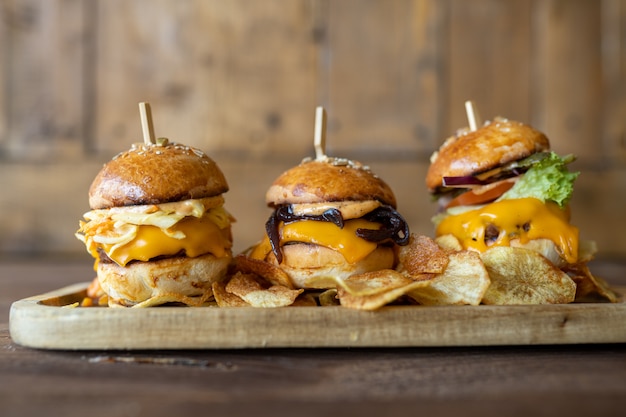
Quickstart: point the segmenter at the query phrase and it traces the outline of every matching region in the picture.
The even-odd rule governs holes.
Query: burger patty
[[[115,263],[107,254],[102,248],[99,247],[97,248],[99,263],[107,264],[111,264]],[[186,252],[184,249],[173,255],[162,255],[149,259],[149,261],[156,261],[164,259],[182,257],[186,257]],[[127,263],[127,265],[138,262],[143,262],[138,260],[132,260]]]

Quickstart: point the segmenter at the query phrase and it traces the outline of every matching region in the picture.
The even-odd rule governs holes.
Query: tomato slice
[[[461,194],[449,202],[446,208],[465,205],[475,205],[490,202],[496,199],[511,188],[512,188],[516,181],[509,179],[473,189]]]

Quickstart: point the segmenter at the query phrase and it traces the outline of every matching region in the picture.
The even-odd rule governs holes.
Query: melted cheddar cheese
[[[106,244],[99,245],[115,263],[123,266],[132,260],[147,261],[159,256],[175,255],[183,250],[188,257],[195,257],[210,253],[220,258],[228,255],[227,249],[231,247],[228,231],[217,227],[206,215],[201,218],[187,217],[170,228],[170,232],[180,232],[184,233],[185,238],[179,239],[166,234],[159,228],[151,225],[143,225],[138,227],[135,238],[129,242],[121,246]]]
[[[146,261],[161,256],[169,256],[184,252],[189,258],[211,253],[217,257],[230,256],[232,241],[230,224],[235,219],[220,205],[221,201],[211,198],[156,205],[136,206],[94,210],[84,214],[86,221],[81,221],[76,237],[85,243],[87,251],[98,261],[98,251],[103,250],[111,260],[122,266],[133,260]]]
[[[472,249],[483,252],[490,246],[508,246],[511,239],[519,239],[522,244],[534,239],[548,239],[555,243],[562,257],[569,263],[577,262],[578,246],[578,229],[570,225],[568,212],[560,208],[557,204],[550,202],[544,203],[534,198],[523,198],[498,201],[484,206],[478,209],[447,216],[437,225],[436,232],[437,236],[451,234],[457,237],[464,249]],[[492,242],[485,242],[485,231],[490,225],[498,229],[499,233],[496,239]]]
[[[347,262],[353,264],[363,259],[377,248],[377,244],[363,239],[355,235],[358,228],[376,230],[380,228],[380,224],[359,219],[345,221],[343,229],[330,222],[307,220],[279,224],[280,246],[292,242],[300,242],[320,245],[337,251],[343,255]],[[263,260],[272,249],[267,235],[252,251],[250,257]]]

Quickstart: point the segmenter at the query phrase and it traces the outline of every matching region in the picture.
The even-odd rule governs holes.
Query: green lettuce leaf
[[[580,173],[569,171],[567,165],[576,159],[573,155],[569,155],[561,157],[552,151],[549,156],[534,164],[516,183],[513,187],[501,196],[498,200],[534,197],[544,202],[548,201],[552,201],[556,203],[561,207],[565,207],[569,201],[572,195],[574,182]]]

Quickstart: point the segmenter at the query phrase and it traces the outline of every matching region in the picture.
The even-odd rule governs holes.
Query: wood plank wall
[[[597,240],[604,258],[626,258],[626,89],[626,0],[289,0],[0,0],[0,256],[54,254],[88,256],[73,235],[83,211],[87,211],[87,188],[104,161],[141,139],[137,102],[148,101],[152,104],[156,134],[204,149],[222,166],[231,186],[226,205],[238,220],[234,230],[236,250],[241,250],[259,239],[269,212],[264,203],[264,191],[281,172],[312,153],[314,106],[324,105],[328,112],[328,154],[353,158],[368,164],[395,189],[401,210],[416,233],[433,234],[430,219],[435,210],[423,183],[430,153],[457,128],[466,125],[463,101],[475,99],[485,120],[499,115],[529,123],[547,133],[556,152],[578,154],[574,168],[582,171],[572,204],[574,222],[578,224],[583,238]]]

